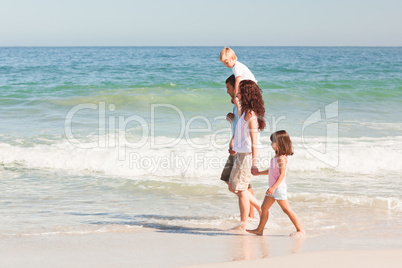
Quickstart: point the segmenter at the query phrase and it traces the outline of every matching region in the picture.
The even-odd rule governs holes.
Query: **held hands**
[[[233,118],[234,118],[234,114],[232,113],[228,113],[226,117],[226,119],[230,124]]]
[[[267,195],[272,196],[276,189],[277,188],[270,187],[266,192]]]
[[[251,168],[251,174],[255,176],[258,176],[259,175],[259,171],[258,167],[257,167],[253,165]]]

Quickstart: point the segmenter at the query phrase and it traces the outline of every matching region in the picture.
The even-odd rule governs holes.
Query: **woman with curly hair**
[[[238,109],[239,119],[236,128],[233,140],[233,149],[230,153],[235,156],[233,168],[230,175],[229,184],[229,190],[233,192],[238,196],[240,212],[240,224],[232,229],[239,230],[246,230],[250,206],[250,202],[258,211],[261,215],[261,207],[256,199],[247,189],[250,183],[252,175],[258,175],[258,170],[257,166],[258,158],[258,147],[260,133],[265,127],[265,122],[264,117],[265,113],[264,102],[262,98],[262,92],[258,85],[253,81],[249,80],[242,80],[239,85],[239,91],[235,99],[235,103]]]

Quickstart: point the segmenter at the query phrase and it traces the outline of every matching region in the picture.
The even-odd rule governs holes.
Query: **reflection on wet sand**
[[[267,258],[271,255],[277,256],[276,252],[286,252],[291,254],[300,252],[303,246],[306,237],[290,238],[292,237],[283,236],[283,240],[277,240],[278,236],[262,236],[242,235],[238,235],[232,244],[232,261],[251,260]]]

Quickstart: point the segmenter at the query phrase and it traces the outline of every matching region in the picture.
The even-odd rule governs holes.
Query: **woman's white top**
[[[239,153],[251,153],[252,151],[252,145],[249,127],[249,123],[244,120],[245,112],[238,121],[236,126],[234,138],[234,143],[233,150]],[[259,143],[260,133],[258,129],[257,132],[257,139],[256,144],[258,144]]]

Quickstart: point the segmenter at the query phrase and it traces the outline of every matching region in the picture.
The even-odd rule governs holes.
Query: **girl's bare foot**
[[[305,231],[303,230],[299,231],[297,231],[290,234],[290,237],[301,237],[305,235]]]
[[[246,230],[247,232],[253,234],[261,236],[263,235],[263,231],[260,231],[257,229],[253,230]]]

